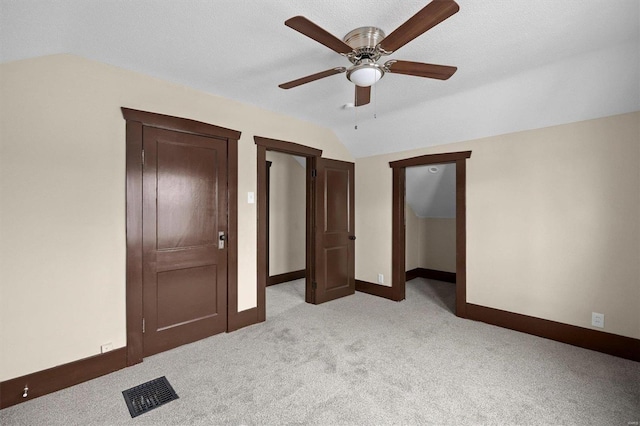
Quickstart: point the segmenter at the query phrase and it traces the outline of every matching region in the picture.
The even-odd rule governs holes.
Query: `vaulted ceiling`
[[[266,108],[332,128],[355,157],[361,157],[465,140],[640,110],[640,3],[636,0],[458,0],[461,11],[392,54],[389,58],[458,66],[458,72],[447,82],[388,73],[373,89],[371,104],[357,108],[342,107],[353,101],[354,86],[341,74],[285,91],[278,84],[338,66],[350,66],[348,61],[331,50],[283,25],[286,19],[301,14],[339,38],[355,28],[371,24],[389,33],[426,5],[428,0],[331,1],[231,0],[57,0],[0,0],[0,61],[5,62],[58,53],[70,53],[189,86],[202,91]]]

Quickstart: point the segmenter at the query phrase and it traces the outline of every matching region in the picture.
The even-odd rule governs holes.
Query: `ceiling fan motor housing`
[[[385,38],[385,34],[380,28],[369,26],[354,29],[344,36],[343,41],[352,48],[354,52],[353,55],[348,55],[349,60],[354,64],[358,62],[362,59],[370,59],[375,62],[379,59],[382,53],[379,48],[375,47]]]
[[[353,49],[353,53],[346,55],[354,65],[347,70],[347,79],[359,86],[364,87],[370,86],[379,80],[384,74],[385,70],[380,65],[376,63],[382,54],[377,45],[384,39],[385,35],[383,31],[376,27],[367,26],[358,28],[348,33],[342,40]]]

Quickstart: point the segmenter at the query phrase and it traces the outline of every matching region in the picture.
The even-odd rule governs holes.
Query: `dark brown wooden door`
[[[315,278],[313,303],[318,304],[355,293],[355,274],[354,251],[355,246],[354,213],[354,164],[342,161],[318,158],[316,164],[317,175],[315,185],[315,236],[314,247],[315,265],[314,270]]]
[[[225,331],[227,318],[227,248],[219,248],[219,233],[227,234],[227,146],[225,140],[148,127],[143,127],[144,164],[143,169],[143,275],[144,357]]]

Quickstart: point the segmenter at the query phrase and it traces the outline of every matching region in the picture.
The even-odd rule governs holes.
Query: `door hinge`
[[[312,169],[311,173],[311,177],[314,178],[318,177],[317,176],[317,171],[316,169]]]
[[[311,285],[312,289],[315,290],[317,289],[317,282],[313,281]]]
[[[142,149],[141,154],[141,163],[144,167],[145,161],[145,153],[144,149]]]
[[[142,333],[145,333],[145,320],[143,317],[142,322]]]

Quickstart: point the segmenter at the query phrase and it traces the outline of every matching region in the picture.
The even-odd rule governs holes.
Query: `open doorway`
[[[448,311],[455,312],[455,291],[456,273],[456,163],[415,166],[406,168],[405,201],[405,246],[406,282],[422,279],[439,281],[439,283],[428,281],[428,287],[420,290],[429,291]]]
[[[255,136],[254,140],[257,148],[257,181],[258,185],[257,204],[258,227],[257,232],[258,236],[257,259],[257,299],[258,321],[266,321],[266,289],[270,272],[268,266],[269,262],[268,243],[268,227],[267,178],[268,171],[267,162],[267,151],[298,156],[305,159],[305,278],[305,301],[310,304],[313,298],[312,279],[314,275],[313,250],[312,222],[313,216],[313,183],[312,170],[315,163],[322,154],[321,150],[290,142]]]
[[[392,300],[401,300],[405,299],[406,269],[407,265],[406,258],[406,184],[407,168],[417,166],[425,166],[449,164],[455,164],[455,231],[456,263],[455,274],[456,288],[455,315],[466,318],[466,159],[471,158],[471,151],[441,154],[426,155],[390,162],[393,171],[392,220]]]
[[[275,151],[267,151],[266,155],[267,163],[267,192],[266,196],[267,212],[267,287],[304,278],[306,273],[306,260],[305,256],[306,238],[305,232],[306,220],[306,188],[305,184],[306,174],[306,158]]]
[[[266,320],[266,288],[268,280],[267,225],[267,205],[266,201],[267,183],[267,151],[274,151],[305,158],[305,242],[305,303],[320,304],[355,293],[355,267],[354,256],[355,250],[354,175],[355,163],[332,159],[320,158],[323,151],[295,143],[256,136],[254,138],[257,147],[257,226],[257,312],[258,322]]]

